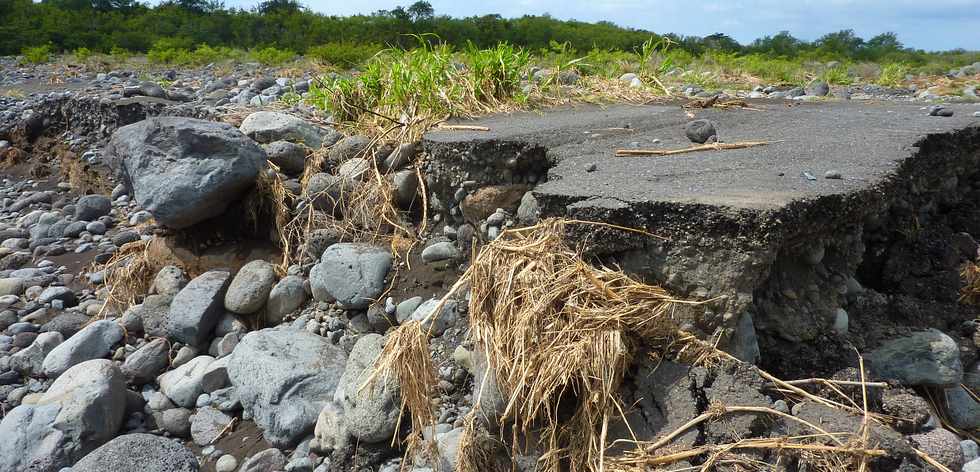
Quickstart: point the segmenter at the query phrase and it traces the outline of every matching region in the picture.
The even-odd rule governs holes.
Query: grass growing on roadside
[[[905,80],[905,77],[908,72],[908,69],[905,65],[897,63],[891,63],[883,66],[879,75],[875,82],[879,85],[887,87],[900,87]]]
[[[373,120],[381,119],[402,124],[409,120],[428,121],[442,119],[449,116],[468,116],[495,110],[510,100],[523,101],[519,80],[525,75],[530,61],[529,53],[504,43],[492,49],[480,50],[472,47],[458,53],[446,45],[431,45],[424,41],[420,47],[410,50],[385,50],[367,63],[360,75],[327,81],[321,80],[312,90],[312,103],[331,111],[338,120],[355,122],[366,116]]]

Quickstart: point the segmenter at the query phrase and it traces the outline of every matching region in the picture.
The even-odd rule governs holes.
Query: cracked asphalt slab
[[[572,205],[601,207],[640,202],[664,202],[726,207],[736,210],[780,210],[794,202],[826,196],[850,194],[871,188],[887,179],[905,160],[915,156],[920,141],[929,135],[948,134],[971,128],[980,129],[980,118],[973,117],[978,105],[946,105],[956,113],[953,117],[930,117],[922,103],[836,101],[806,103],[762,100],[749,102],[753,109],[684,109],[679,105],[585,105],[486,117],[457,123],[488,127],[489,131],[434,130],[426,134],[426,141],[447,144],[475,141],[512,141],[544,146],[556,163],[548,172],[548,181],[535,187],[535,194],[544,198],[557,198]],[[684,124],[699,117],[714,121],[722,142],[770,141],[766,146],[729,150],[709,150],[669,156],[615,157],[616,149],[679,149],[693,145],[684,135]],[[840,172],[841,179],[824,178],[827,171]]]

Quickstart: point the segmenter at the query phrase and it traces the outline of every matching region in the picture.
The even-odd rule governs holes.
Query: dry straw
[[[538,446],[545,451],[540,470],[559,471],[566,462],[572,471],[601,470],[604,459],[607,426],[623,408],[617,394],[622,378],[640,341],[667,348],[682,336],[671,319],[674,305],[685,301],[675,299],[662,288],[638,282],[617,269],[593,267],[582,260],[581,253],[565,243],[566,226],[576,224],[611,225],[553,219],[529,228],[508,231],[482,249],[444,300],[464,285],[470,286],[470,338],[484,353],[507,402],[500,423],[513,426],[513,447],[517,447],[520,438],[540,437]],[[428,399],[435,386],[420,381],[419,369],[429,364],[428,337],[421,324],[412,323],[399,328],[387,344],[377,367],[377,374],[412,380],[402,383],[402,407],[413,414],[413,427],[420,428],[432,417]],[[468,471],[481,462],[470,456],[481,452],[471,446],[474,438],[464,438],[460,451],[460,470]],[[577,404],[570,420],[558,418],[559,403],[571,399]]]
[[[966,304],[975,305],[980,304],[980,268],[974,262],[967,262],[963,267],[961,271],[961,277],[964,283],[960,293],[960,302]]]

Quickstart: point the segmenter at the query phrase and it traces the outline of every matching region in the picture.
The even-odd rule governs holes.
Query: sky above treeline
[[[478,1],[429,0],[438,16],[444,14],[456,17],[490,14],[499,14],[505,17],[548,14],[558,18],[593,22],[606,20],[624,26],[644,29],[660,33],[704,36],[718,32],[724,33],[745,44],[759,37],[787,30],[800,39],[813,40],[826,33],[851,28],[860,36],[866,39],[883,32],[894,31],[906,46],[924,50],[980,49],[980,0],[737,0],[715,1],[673,0],[512,0]],[[369,14],[378,10],[410,5],[414,0],[393,1],[389,0],[299,0],[313,11],[334,15]],[[257,4],[257,0],[226,0],[226,6],[249,8]]]

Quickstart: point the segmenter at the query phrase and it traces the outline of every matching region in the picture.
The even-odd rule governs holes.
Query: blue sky
[[[761,36],[787,30],[799,38],[812,40],[825,33],[850,28],[866,39],[882,32],[894,31],[907,46],[930,50],[940,50],[956,48],[980,50],[980,0],[733,0],[727,1],[661,0],[521,0],[471,1],[429,0],[438,15],[465,16],[498,13],[506,17],[548,13],[557,18],[590,21],[608,20],[620,25],[646,29],[661,33],[667,32],[702,36],[718,32],[727,33],[743,44]],[[317,12],[340,15],[371,12],[411,4],[414,0],[391,1],[379,0],[340,1],[336,0],[299,0],[305,5]],[[252,7],[259,0],[225,0],[228,6]]]

